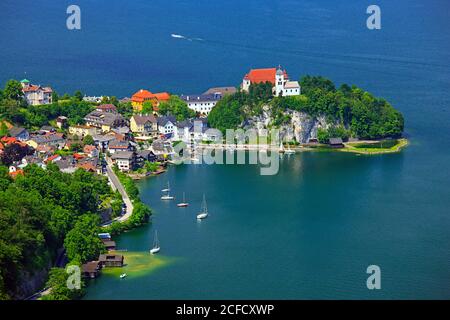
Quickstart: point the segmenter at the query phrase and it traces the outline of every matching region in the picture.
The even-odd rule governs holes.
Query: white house
[[[29,80],[23,79],[21,82],[22,88],[23,94],[24,92],[24,97],[29,105],[35,105],[52,104],[52,89],[49,87],[42,87],[39,85],[35,85],[31,84]]]
[[[181,95],[180,98],[186,102],[189,108],[193,110],[199,114],[206,116],[209,114],[212,109],[222,97],[222,93],[209,93],[211,94],[193,95]]]
[[[160,134],[164,134],[164,135],[173,133],[174,131],[176,120],[174,116],[163,116],[157,118],[158,130]]]
[[[248,92],[251,84],[265,83],[268,82],[273,85],[273,96],[293,96],[301,94],[301,88],[298,81],[290,81],[286,70],[282,70],[280,66],[277,68],[253,69],[248,73],[244,76],[241,86],[242,90]]]

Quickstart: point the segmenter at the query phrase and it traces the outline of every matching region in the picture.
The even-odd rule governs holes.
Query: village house
[[[191,141],[192,138],[193,140],[193,133],[191,137],[191,129],[192,129],[194,125],[192,121],[188,120],[184,120],[184,121],[179,122],[175,125],[174,129],[173,138],[174,141],[182,141],[187,143]]]
[[[99,131],[99,129],[95,127],[84,125],[73,125],[75,126],[70,126],[68,131],[70,135],[79,136],[77,137],[83,138],[88,135],[92,136],[98,133]]]
[[[249,70],[251,71],[244,76],[241,86],[241,89],[248,92],[251,84],[254,84],[270,82],[273,86],[272,92],[274,96],[295,96],[301,94],[301,89],[299,83],[296,81],[290,81],[286,70],[282,70],[280,66],[277,68],[255,69]]]
[[[10,177],[15,178],[19,175],[23,175],[24,173],[25,172],[21,169],[19,169],[14,166],[10,166],[9,169],[9,173]]]
[[[21,80],[22,90],[24,94],[25,99],[29,105],[37,105],[52,104],[52,89],[49,87],[42,87],[39,85],[34,85],[30,83],[31,82],[26,79]]]
[[[44,125],[39,129],[39,133],[44,134],[56,132],[56,129],[53,127],[48,125]]]
[[[344,146],[344,144],[342,138],[331,138],[330,137],[329,142],[330,147],[335,148],[343,148]]]
[[[158,130],[158,123],[156,118],[152,115],[133,115],[130,120],[130,128],[133,133],[145,136],[154,136],[157,134]]]
[[[218,93],[211,93],[213,94],[191,95],[181,95],[180,98],[186,102],[188,107],[198,113],[199,115],[206,116],[209,114],[212,109],[222,97],[222,94]]]
[[[58,128],[62,129],[67,127],[68,122],[68,118],[64,116],[60,116],[56,118],[56,124]]]
[[[134,152],[130,151],[116,151],[111,157],[113,164],[117,165],[118,169],[124,172],[126,172],[131,171],[135,169],[136,161],[136,155]]]
[[[153,93],[147,90],[141,89],[139,91],[134,94],[131,98],[132,107],[135,112],[142,112],[143,105],[146,101],[151,103],[153,107],[153,111],[157,112],[158,110],[157,106],[158,107],[161,102],[168,101],[170,98],[170,94],[166,92],[158,93]]]
[[[95,110],[100,112],[117,113],[117,109],[115,105],[111,104],[104,104],[97,106]]]
[[[95,145],[98,147],[101,152],[106,152],[108,149],[109,143],[114,140],[116,140],[116,139],[115,135],[108,134],[106,135],[102,135],[98,134],[92,136],[94,140]]]
[[[128,151],[131,149],[130,144],[128,141],[122,140],[115,140],[117,139],[109,141],[109,143],[107,149],[110,154],[113,154],[117,152],[124,151]]]
[[[49,134],[40,135],[36,135],[30,136],[29,140],[26,141],[26,145],[27,144],[35,149],[37,149],[39,145],[45,145],[56,148],[56,149],[60,149],[64,147],[66,143],[66,141],[62,133],[47,133]]]
[[[90,113],[84,118],[86,125],[98,128],[103,132],[110,132],[114,128],[122,127],[127,125],[125,118],[121,114],[113,112],[107,112],[95,110]]]
[[[99,156],[99,151],[96,146],[92,145],[85,145],[83,148],[83,152],[89,157],[94,158],[98,158]]]
[[[153,162],[157,161],[157,156],[150,150],[141,150],[136,152],[136,163],[138,167],[142,167],[145,162],[146,161]]]
[[[94,279],[95,278],[98,276],[101,268],[99,261],[91,261],[84,264],[82,266],[82,273],[83,277],[88,278]]]
[[[113,241],[109,239],[103,239],[101,240],[104,245],[106,249],[107,250],[109,251],[114,250],[116,249],[116,245],[115,241]]]
[[[160,134],[167,135],[173,133],[176,121],[176,120],[174,116],[163,116],[157,118],[158,130]]]
[[[29,139],[30,135],[28,131],[24,128],[18,127],[13,127],[9,129],[9,135],[21,141],[25,141]]]
[[[124,262],[124,258],[123,255],[113,254],[101,254],[98,259],[101,266],[108,267],[122,267]]]

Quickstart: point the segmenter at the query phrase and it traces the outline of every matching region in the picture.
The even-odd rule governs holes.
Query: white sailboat
[[[155,254],[159,252],[160,250],[160,246],[157,234],[157,230],[155,230],[155,235],[154,240],[153,247],[150,251],[151,254]]]
[[[168,181],[167,184],[167,188],[160,190],[163,192],[170,192],[170,185]]]
[[[161,196],[161,200],[172,200],[175,198],[172,196],[170,196],[170,186],[168,181],[168,183],[167,188],[162,190],[163,193],[166,193]]]
[[[204,193],[203,195],[203,199],[201,211],[197,216],[197,219],[201,220],[207,218],[208,216],[207,204],[206,201]]]
[[[186,207],[190,204],[186,202],[185,198],[185,194],[183,191],[183,200],[182,202],[177,204],[178,207]]]
[[[281,141],[279,149],[279,153],[284,153],[285,151],[284,147],[282,142]]]

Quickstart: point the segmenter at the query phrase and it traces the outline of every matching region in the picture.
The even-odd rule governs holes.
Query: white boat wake
[[[199,38],[191,38],[178,34],[176,34],[172,33],[171,36],[172,38],[188,40],[189,41],[204,41],[203,39]]]

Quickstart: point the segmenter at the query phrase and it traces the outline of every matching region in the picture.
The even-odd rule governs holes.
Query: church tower
[[[276,72],[275,83],[275,95],[278,96],[280,95],[280,92],[282,96],[283,95],[284,87],[286,80],[284,75],[285,75],[284,71],[281,68],[281,66],[279,66]]]

